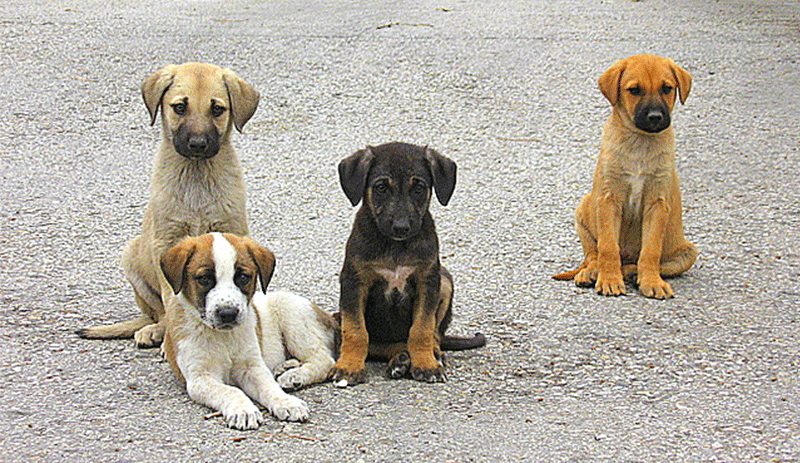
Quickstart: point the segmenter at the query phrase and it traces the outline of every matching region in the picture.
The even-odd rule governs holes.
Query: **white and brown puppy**
[[[553,276],[561,280],[573,279],[578,286],[594,287],[598,293],[609,296],[625,294],[625,279],[637,284],[643,296],[660,299],[671,298],[675,295],[670,284],[662,279],[680,275],[692,266],[697,256],[697,248],[685,239],[682,220],[682,204],[675,162],[675,137],[671,121],[671,113],[677,99],[684,104],[690,92],[692,80],[690,74],[670,59],[648,54],[642,54],[619,60],[599,77],[600,90],[614,108],[603,130],[601,151],[596,168],[591,192],[583,198],[576,211],[576,227],[584,252],[584,260],[578,269]]]
[[[193,400],[221,412],[229,427],[240,429],[255,429],[264,418],[250,398],[262,404],[279,420],[305,421],[310,413],[305,402],[284,392],[281,388],[296,389],[325,380],[329,369],[334,365],[336,324],[332,317],[305,298],[285,292],[265,292],[274,268],[273,254],[250,239],[228,234],[213,233],[185,239],[162,255],[161,268],[176,296],[170,299],[166,312],[166,332],[162,348],[177,376],[185,381],[187,392]],[[276,379],[270,370],[277,367],[287,370]]]
[[[156,347],[162,342],[164,307],[171,291],[159,267],[159,256],[186,236],[196,236],[210,232],[225,232],[245,236],[249,234],[246,211],[246,196],[242,170],[230,139],[234,126],[239,132],[255,112],[259,101],[259,92],[230,70],[203,63],[187,63],[180,65],[169,65],[149,76],[142,85],[141,91],[153,125],[160,110],[162,125],[162,141],[154,163],[151,181],[151,196],[144,214],[141,234],[128,243],[123,252],[122,262],[126,277],[134,289],[136,302],[142,312],[141,317],[112,325],[80,329],[77,334],[86,338],[135,338],[138,347]]]

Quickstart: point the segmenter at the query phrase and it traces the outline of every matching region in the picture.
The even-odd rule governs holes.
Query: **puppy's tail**
[[[579,267],[579,268],[571,271],[560,273],[556,275],[555,274],[552,278],[556,280],[566,281],[574,279],[575,276],[579,273],[582,268]]]
[[[135,332],[146,326],[155,323],[149,316],[144,315],[135,319],[110,325],[94,327],[87,327],[74,331],[79,337],[87,339],[123,339],[132,338]]]
[[[476,333],[475,336],[470,338],[466,337],[461,337],[446,335],[442,337],[440,344],[440,349],[444,351],[458,351],[472,349],[482,347],[486,345],[486,339],[484,335],[480,333]]]

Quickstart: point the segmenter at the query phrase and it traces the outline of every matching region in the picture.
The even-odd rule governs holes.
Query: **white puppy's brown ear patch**
[[[177,245],[163,253],[160,260],[160,266],[162,271],[173,290],[175,294],[180,293],[183,288],[187,278],[186,266],[197,248],[196,240],[191,238],[187,238]]]
[[[146,78],[141,87],[142,96],[151,118],[151,126],[155,123],[158,111],[162,101],[163,96],[173,82],[177,66],[173,65],[168,65]]]
[[[246,243],[247,249],[258,268],[259,277],[261,282],[261,291],[266,293],[268,285],[271,280],[274,271],[275,263],[275,258],[273,253],[267,249],[259,245],[252,241]]]

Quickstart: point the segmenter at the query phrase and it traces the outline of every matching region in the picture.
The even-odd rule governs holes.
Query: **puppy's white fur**
[[[279,420],[304,421],[309,418],[309,409],[305,402],[284,392],[282,388],[295,389],[325,380],[328,371],[334,364],[334,323],[331,317],[305,298],[285,292],[272,292],[265,294],[255,289],[251,297],[234,283],[236,268],[243,265],[230,241],[243,238],[213,233],[213,240],[189,238],[174,249],[191,244],[201,248],[211,243],[212,249],[206,252],[194,250],[190,259],[212,259],[217,284],[205,295],[205,307],[187,297],[195,292],[182,290],[167,305],[167,331],[163,346],[165,355],[179,376],[185,380],[188,394],[193,400],[221,412],[229,427],[240,429],[255,429],[264,419],[252,399],[262,404]],[[236,306],[240,311],[230,329],[216,329],[218,308]],[[276,381],[270,369],[277,367],[285,370]],[[162,258],[168,260],[180,254],[171,250]],[[197,284],[187,276],[184,285]]]

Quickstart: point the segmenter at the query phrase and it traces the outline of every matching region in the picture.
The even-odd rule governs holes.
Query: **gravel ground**
[[[198,461],[508,462],[515,461],[713,462],[800,460],[799,310],[800,138],[800,4],[795,0],[685,0],[360,2],[130,1],[52,0],[41,5],[19,0],[0,2],[2,96],[11,108],[0,124],[0,461]],[[383,379],[381,363],[369,363],[370,382],[344,391],[325,383],[297,393],[312,406],[312,420],[301,425],[267,421],[257,432],[235,432],[190,400],[155,350],[137,350],[131,341],[86,341],[72,334],[79,327],[130,318],[138,312],[118,262],[122,245],[138,232],[148,193],[149,171],[160,134],[149,122],[137,88],[144,77],[167,63],[202,60],[230,67],[262,91],[260,110],[234,141],[246,170],[252,234],[279,257],[272,288],[297,291],[333,312],[339,303],[337,277],[354,212],[339,187],[335,168],[339,160],[363,146],[397,140],[430,145],[459,163],[458,186],[449,207],[434,206],[444,261],[456,279],[454,334],[486,333],[486,348],[449,355],[448,383],[435,385]],[[595,80],[615,60],[641,51],[669,56],[695,76],[691,96],[675,113],[686,235],[701,251],[695,267],[672,283],[677,297],[668,301],[647,300],[630,287],[626,297],[604,298],[549,276],[579,264],[581,250],[571,222],[577,201],[589,188],[608,107]]]

